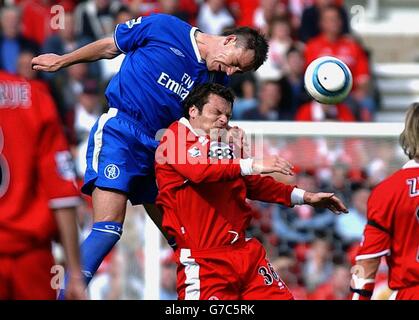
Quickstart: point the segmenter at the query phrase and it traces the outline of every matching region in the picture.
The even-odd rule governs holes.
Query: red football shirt
[[[156,203],[163,211],[163,226],[169,234],[175,237],[178,246],[193,249],[206,249],[224,246],[235,242],[239,238],[243,239],[245,231],[249,224],[252,212],[250,207],[246,202],[246,198],[263,201],[280,203],[291,206],[291,193],[294,187],[277,182],[272,177],[256,175],[242,176],[239,162],[225,158],[221,160],[209,159],[211,155],[216,157],[230,154],[229,147],[216,142],[210,142],[208,137],[195,135],[190,129],[188,121],[184,118],[179,122],[172,124],[166,132],[156,153],[156,175],[159,191]]]
[[[56,222],[50,209],[72,206],[79,203],[80,197],[74,182],[75,177],[70,154],[53,101],[49,94],[36,89],[28,82],[21,78],[0,71],[0,253],[15,253],[50,242],[52,237],[56,235]]]
[[[389,267],[389,288],[395,290],[419,284],[419,163],[411,160],[400,170],[376,186],[369,198],[367,215],[368,221],[364,231],[364,239],[359,249],[356,260],[368,259],[387,255],[387,263]]]
[[[325,56],[333,56],[340,59],[347,64],[353,75],[354,82],[354,86],[361,80],[366,77],[369,77],[369,68],[368,59],[364,51],[356,41],[347,36],[341,36],[336,42],[331,42],[323,35],[319,35],[308,42],[305,51],[305,55],[306,65],[307,65],[318,57]]]

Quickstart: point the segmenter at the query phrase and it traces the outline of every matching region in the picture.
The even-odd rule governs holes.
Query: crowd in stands
[[[65,54],[102,37],[111,36],[116,25],[139,16],[155,13],[165,13],[174,15],[196,26],[204,32],[221,35],[227,29],[236,26],[252,26],[262,31],[269,40],[270,48],[268,60],[257,72],[235,75],[231,80],[231,85],[237,96],[233,111],[233,120],[282,121],[373,121],[380,104],[372,73],[370,54],[351,30],[347,11],[342,0],[91,0],[84,1],[68,0],[15,0],[1,6],[0,55],[0,69],[22,76],[53,96],[72,150],[79,176],[83,177],[88,133],[96,120],[108,108],[103,92],[112,75],[116,73],[124,57],[123,53],[115,59],[75,65],[53,74],[41,74],[31,69],[31,59],[41,53]],[[384,142],[371,149],[358,140],[350,139],[340,143],[308,138],[291,140],[279,146],[272,140],[272,147],[296,166],[298,174],[286,183],[296,183],[301,189],[332,191],[339,195],[350,209],[349,215],[336,217],[330,212],[318,211],[306,206],[290,207],[252,202],[255,218],[249,233],[260,238],[267,247],[274,265],[297,299],[347,299],[349,295],[350,266],[353,262],[353,250],[359,243],[366,220],[366,200],[372,187],[388,174],[390,163],[394,157],[393,144]],[[305,67],[313,60],[322,55],[333,55],[347,63],[353,73],[354,87],[348,99],[337,105],[323,105],[310,99],[304,89],[303,78]],[[176,298],[173,262],[166,256],[163,266],[162,298]],[[122,281],[117,275],[118,267],[109,267],[108,280],[99,277],[96,281],[101,289],[108,286],[109,295],[91,294],[99,298],[122,298],[115,289]],[[115,252],[113,259],[107,259],[102,268],[121,264],[121,255]],[[141,268],[142,256],[136,253],[122,256],[134,258]],[[81,208],[83,221],[88,220],[89,206]],[[134,291],[141,292],[141,279],[137,276],[137,284]],[[63,8],[64,18],[56,16]],[[127,297],[142,297],[134,294]]]

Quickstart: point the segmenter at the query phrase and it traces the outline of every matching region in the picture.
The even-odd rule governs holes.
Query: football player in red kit
[[[419,103],[414,103],[407,111],[404,130],[400,136],[400,144],[410,160],[399,170],[376,186],[369,198],[367,215],[368,221],[364,231],[364,237],[356,257],[356,264],[353,271],[351,287],[353,292],[353,300],[367,300],[371,298],[374,289],[375,277],[382,256],[386,256],[386,260],[389,267],[389,288],[395,290],[392,298],[399,300],[412,299],[419,300]]]
[[[74,171],[72,170],[71,159],[54,104],[49,94],[35,88],[23,78],[0,72],[0,299],[56,299],[56,292],[51,285],[51,268],[54,264],[51,248],[51,241],[56,235],[58,227],[65,252],[67,266],[72,275],[68,286],[67,299],[85,299],[84,286],[79,264],[78,238],[75,207],[81,199],[74,183]],[[55,220],[51,210],[55,211]]]
[[[265,250],[259,241],[244,237],[251,218],[251,210],[246,202],[246,198],[279,203],[289,206],[306,203],[318,207],[327,207],[336,213],[348,211],[342,202],[331,193],[311,193],[295,187],[277,182],[272,177],[259,175],[272,172],[291,173],[290,164],[279,157],[273,157],[261,160],[249,158],[243,159],[234,159],[234,151],[229,145],[218,140],[220,131],[227,128],[231,114],[234,97],[230,89],[217,84],[207,84],[196,87],[185,100],[185,117],[171,125],[164,135],[156,154],[156,176],[159,189],[157,204],[163,211],[163,227],[176,241],[177,247],[175,251],[178,265],[177,276],[177,289],[179,299],[242,299],[293,299],[292,294],[278,276],[267,259]]]

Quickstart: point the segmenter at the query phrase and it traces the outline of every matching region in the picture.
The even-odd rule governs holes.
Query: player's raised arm
[[[49,72],[54,72],[74,64],[86,62],[91,62],[103,59],[111,59],[119,55],[121,52],[117,47],[114,41],[113,37],[107,37],[88,44],[72,52],[63,55],[59,55],[51,53],[43,54],[32,59],[32,68],[35,70]]]

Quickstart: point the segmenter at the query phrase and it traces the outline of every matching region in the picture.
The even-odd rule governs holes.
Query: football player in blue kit
[[[120,238],[128,199],[134,205],[143,204],[157,226],[161,226],[161,214],[154,205],[157,194],[154,171],[154,154],[159,142],[155,140],[156,133],[182,117],[182,102],[195,85],[210,82],[226,84],[229,76],[237,72],[255,70],[266,60],[268,45],[264,37],[251,28],[244,27],[233,29],[228,35],[222,36],[209,35],[172,16],[161,14],[155,14],[134,19],[116,26],[113,37],[105,38],[89,44],[73,52],[64,55],[44,54],[34,58],[31,63],[35,70],[53,72],[76,63],[95,61],[101,59],[111,59],[122,53],[126,54],[119,71],[111,80],[105,92],[109,106],[109,111],[100,117],[90,133],[87,155],[87,165],[82,192],[92,196],[94,221],[91,232],[81,246],[81,257],[86,283],[90,281],[103,259]]]

